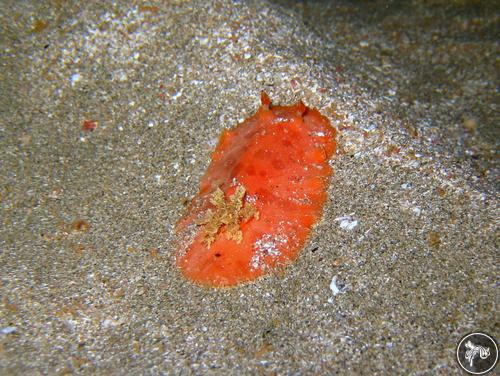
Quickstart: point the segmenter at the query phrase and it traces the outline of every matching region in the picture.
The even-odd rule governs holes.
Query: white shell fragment
[[[354,229],[358,225],[358,221],[351,216],[355,213],[352,214],[343,216],[335,218],[335,221],[339,221],[340,223],[339,224],[342,229],[347,230],[349,231]]]

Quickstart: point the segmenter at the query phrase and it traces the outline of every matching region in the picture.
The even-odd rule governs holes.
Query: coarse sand
[[[6,0],[0,3],[0,221],[0,373],[4,375],[103,375],[216,374],[461,375],[455,356],[456,345],[463,335],[478,329],[498,338],[498,60],[499,52],[498,11],[493,2],[459,1],[356,2],[246,1],[116,1],[48,2]],[[296,263],[254,282],[227,289],[202,288],[185,280],[174,263],[176,241],[173,229],[199,184],[222,129],[232,127],[256,111],[262,89],[279,105],[300,101],[319,109],[338,130],[338,154],[330,161],[334,171],[322,220],[317,224]]]

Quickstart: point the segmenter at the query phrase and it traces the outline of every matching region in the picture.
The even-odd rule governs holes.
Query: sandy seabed
[[[4,1],[1,5],[0,148],[0,272],[1,278],[0,373],[8,375],[265,374],[461,375],[454,354],[460,337],[477,330],[498,335],[498,80],[498,11],[487,2],[434,0],[391,3],[257,1],[79,2]],[[203,289],[184,280],[174,263],[176,243],[173,228],[197,188],[220,132],[256,112],[261,90],[266,90],[275,103],[290,104],[300,99],[324,113],[338,130],[338,154],[330,161],[334,171],[325,212],[297,261],[283,271],[232,289]]]

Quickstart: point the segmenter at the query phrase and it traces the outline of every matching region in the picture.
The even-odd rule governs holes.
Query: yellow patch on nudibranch
[[[242,232],[240,228],[240,224],[246,222],[253,217],[258,218],[259,213],[251,202],[244,205],[244,199],[246,192],[245,186],[239,185],[233,195],[226,200],[224,193],[219,187],[213,192],[210,199],[210,203],[214,206],[214,210],[210,209],[207,212],[204,219],[199,222],[200,225],[204,225],[204,236],[203,241],[209,248],[223,225],[226,227],[226,237],[235,241],[241,243],[243,236]]]

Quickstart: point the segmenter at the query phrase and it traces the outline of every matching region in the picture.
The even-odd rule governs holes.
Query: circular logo
[[[470,374],[479,375],[485,374],[494,369],[498,360],[498,347],[496,341],[490,336],[484,333],[476,332],[464,336],[458,344],[456,353],[458,362],[461,368]]]

